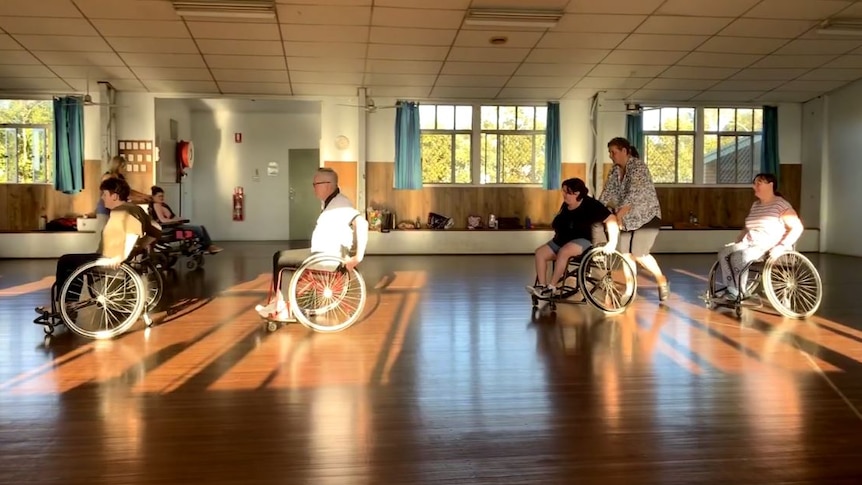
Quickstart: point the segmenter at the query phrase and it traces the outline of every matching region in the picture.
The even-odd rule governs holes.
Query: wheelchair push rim
[[[763,284],[767,298],[772,306],[785,317],[801,319],[813,315],[818,309],[822,300],[822,282],[819,274],[809,259],[800,253],[791,251],[779,255],[767,261],[763,273]]]
[[[292,316],[305,326],[319,332],[338,332],[351,326],[361,317],[366,300],[366,287],[363,277],[354,269],[346,270],[341,259],[333,256],[320,255],[311,257],[303,263],[291,278],[288,290],[288,297]]]
[[[94,261],[86,264],[75,270],[65,282],[60,293],[60,312],[63,322],[71,331],[83,337],[93,339],[108,339],[120,335],[130,328],[143,314],[147,301],[146,286],[141,277],[127,264],[121,264],[117,269],[107,268]],[[79,292],[74,291],[73,286],[80,288]]]
[[[618,314],[624,312],[635,298],[637,291],[636,273],[630,262],[624,258],[622,254],[616,251],[605,254],[601,247],[594,247],[583,256],[578,273],[578,284],[585,298],[595,307],[607,314]]]

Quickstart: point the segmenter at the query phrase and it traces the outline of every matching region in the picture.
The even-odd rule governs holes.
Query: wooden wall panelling
[[[665,187],[656,188],[662,211],[662,219],[667,224],[688,223],[690,211],[696,213],[700,225],[707,227],[737,228],[742,226],[754,200],[753,189],[749,187]],[[779,190],[798,212],[800,211],[801,195],[801,164],[787,164],[780,166],[780,185]],[[604,171],[606,180],[612,165],[606,163]]]
[[[418,216],[424,223],[429,212],[434,212],[453,218],[455,222],[454,228],[466,228],[467,215],[481,215],[484,221],[492,213],[500,217],[518,217],[523,224],[525,217],[530,217],[534,225],[549,225],[562,202],[562,197],[558,189],[549,190],[533,187],[505,187],[493,186],[485,187],[459,186],[443,187],[427,187],[420,190],[393,190],[394,163],[386,162],[369,162],[366,167],[367,197],[370,205],[375,208],[384,208],[395,212],[398,221],[415,220]],[[584,179],[586,168],[585,164],[577,164],[563,163],[562,178],[578,177]]]
[[[76,217],[83,214],[94,212],[98,200],[101,175],[101,160],[87,160],[84,164],[84,190],[80,193],[72,195],[62,193],[55,190],[52,184],[0,184],[0,218],[0,232],[38,231],[41,216],[45,215],[50,220],[62,217]]]
[[[412,191],[396,190],[392,188],[394,164],[386,162],[368,162],[367,167],[367,198],[371,206],[395,211],[398,220],[414,220],[417,216],[425,222],[428,212],[436,212],[455,219],[455,228],[466,228],[466,217],[473,214],[480,215],[485,219],[491,213],[504,217],[530,217],[535,225],[548,225],[557,211],[562,200],[558,190],[549,191],[531,187],[429,187]],[[701,226],[706,227],[736,228],[741,227],[754,199],[751,187],[658,187],[657,192],[662,209],[663,220],[666,224],[688,223],[690,211],[697,215]],[[781,165],[780,190],[798,212],[801,193],[801,165]],[[565,163],[563,167],[563,179],[574,177],[585,178],[586,165]],[[612,164],[605,164],[603,172],[606,178]]]
[[[342,162],[338,161],[325,161],[324,166],[333,169],[338,174],[339,182],[339,186],[343,194],[346,195],[356,205],[358,198],[357,186],[358,188],[357,163],[353,161]],[[365,208],[356,208],[364,213]]]

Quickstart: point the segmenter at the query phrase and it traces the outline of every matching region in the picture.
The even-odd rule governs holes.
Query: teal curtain
[[[83,103],[79,98],[71,97],[55,98],[53,102],[54,114],[54,144],[53,151],[55,180],[54,185],[56,190],[66,194],[75,194],[81,192],[84,188],[84,152],[83,129],[84,125],[83,116]]]
[[[547,107],[546,138],[545,143],[545,168],[543,180],[543,188],[547,190],[554,190],[559,188],[561,184],[561,140],[560,117],[560,106],[558,102],[548,102]]]
[[[422,174],[419,113],[418,106],[414,102],[399,101],[396,112],[395,133],[395,156],[394,189],[413,190],[422,188]]]
[[[642,117],[642,113],[629,113],[626,117],[626,138],[633,147],[635,147],[638,152],[639,158],[643,158],[644,154],[644,139]]]
[[[763,131],[761,147],[761,172],[773,174],[779,182],[778,186],[780,187],[780,166],[778,136],[778,108],[774,106],[763,106]]]

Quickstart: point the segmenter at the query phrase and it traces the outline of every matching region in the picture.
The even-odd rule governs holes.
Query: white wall
[[[155,137],[156,145],[160,150],[160,158],[156,165],[156,179],[155,183],[165,190],[166,201],[177,214],[193,220],[194,214],[193,196],[191,192],[192,182],[194,175],[194,166],[183,179],[181,184],[176,182],[177,169],[176,142],[180,140],[191,140],[192,136],[191,121],[191,111],[186,101],[181,99],[156,99],[155,104]],[[171,120],[176,120],[178,130],[178,140],[172,140],[170,129]]]
[[[801,133],[799,137],[801,146],[802,165],[801,206],[799,214],[805,226],[810,227],[821,227],[821,234],[825,234],[821,213],[821,186],[822,182],[824,135],[825,120],[824,116],[825,100],[822,96],[805,103],[802,107]]]
[[[134,139],[139,140],[155,140],[155,97],[152,93],[130,92],[118,92],[116,97],[117,111],[117,136],[118,140]],[[118,147],[114,147],[115,154]]]
[[[857,223],[862,207],[862,198],[858,195],[862,184],[862,168],[860,168],[859,139],[862,132],[862,83],[857,82],[827,95],[825,112],[826,132],[822,171],[824,179],[822,197],[825,206],[823,212],[824,248],[825,252],[858,256],[862,256],[862,247],[859,243],[862,232],[862,227]],[[808,184],[807,180],[803,179],[803,185]]]
[[[214,240],[289,240],[288,149],[319,149],[321,134],[321,118],[319,114],[262,113],[226,111],[191,111],[191,133],[195,148],[195,160],[191,187],[194,209],[193,222],[206,226]],[[245,188],[245,221],[239,222],[232,221],[232,195],[236,185]],[[268,162],[278,162],[279,174],[275,177],[266,176]],[[234,133],[242,133],[242,143],[234,143]]]
[[[358,161],[358,134],[359,116],[365,116],[365,112],[349,105],[357,105],[357,98],[326,98],[321,101],[321,118],[322,122],[320,136],[321,161]],[[349,146],[345,149],[339,149],[336,145],[336,138],[340,136],[346,136],[349,141]],[[378,116],[376,113],[370,116],[374,117]]]
[[[84,160],[101,160],[102,139],[100,106],[91,105],[91,106],[84,106]],[[93,95],[94,102],[97,101],[97,95]]]

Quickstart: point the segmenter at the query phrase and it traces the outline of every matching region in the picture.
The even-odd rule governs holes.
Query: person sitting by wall
[[[223,249],[214,245],[205,227],[204,226],[183,224],[184,219],[179,218],[165,202],[165,194],[163,189],[158,186],[151,187],[152,199],[151,207],[153,215],[163,224],[173,224],[178,229],[190,231],[200,240],[202,246],[207,253],[214,254],[219,252]]]

